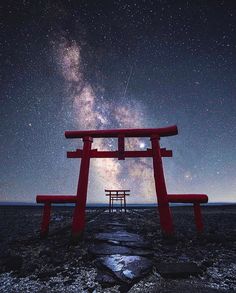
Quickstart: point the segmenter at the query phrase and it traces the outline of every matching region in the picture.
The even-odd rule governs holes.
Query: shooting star
[[[124,92],[123,98],[125,98],[127,91],[127,90],[130,80],[133,70],[133,66],[132,64],[130,71],[127,83],[126,82],[126,86]]]

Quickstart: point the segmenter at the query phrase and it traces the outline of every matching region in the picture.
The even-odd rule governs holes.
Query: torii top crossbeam
[[[100,130],[96,130],[74,131],[66,131],[65,133],[65,137],[68,138],[82,138],[86,137],[99,138],[120,137],[118,136],[131,137],[150,137],[154,135],[158,135],[159,137],[163,137],[176,135],[178,134],[178,130],[176,125],[173,126],[171,126],[162,128],[158,128],[136,129],[118,129]]]

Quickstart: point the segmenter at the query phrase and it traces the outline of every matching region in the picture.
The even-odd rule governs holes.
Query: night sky
[[[67,140],[64,136],[64,130],[163,127],[177,123],[179,135],[161,139],[161,145],[173,150],[173,158],[163,158],[167,187],[169,193],[207,193],[211,202],[222,201],[228,202],[236,201],[236,1],[160,1],[6,1],[2,3],[3,15],[0,21],[1,37],[0,140],[0,201],[21,202],[35,202],[35,194],[75,194],[79,169],[79,159],[66,159],[66,151],[73,150],[81,146],[80,140]],[[107,200],[104,195],[104,188],[131,188],[130,202],[155,202],[151,159],[129,159],[122,161],[111,159],[93,159],[90,176],[88,202],[103,202]],[[145,149],[151,145],[148,139],[134,139],[127,142],[130,149]],[[116,141],[111,139],[94,141],[94,147],[101,149],[116,149]]]

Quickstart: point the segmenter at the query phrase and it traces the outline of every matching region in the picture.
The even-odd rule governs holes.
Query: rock
[[[98,272],[97,277],[96,275],[95,281],[99,282],[102,286],[103,287],[109,287],[114,286],[117,282],[115,278],[114,278],[109,274],[101,272]]]
[[[130,249],[126,247],[122,246],[107,244],[105,243],[101,243],[103,244],[93,244],[89,246],[89,252],[96,255],[104,255],[119,254],[123,254],[127,255],[130,254]]]
[[[64,258],[62,257],[56,256],[58,257],[55,256],[50,258],[50,262],[53,266],[57,267],[55,266],[59,266],[63,264],[64,264]]]
[[[72,279],[70,279],[63,282],[63,284],[67,286],[73,284],[74,280]]]
[[[55,270],[44,270],[46,271],[42,271],[38,274],[38,278],[42,280],[47,281],[52,277],[53,277],[57,274]]]
[[[46,247],[46,248],[41,250],[39,253],[39,255],[40,257],[45,256],[50,257],[52,255],[53,249],[49,248],[51,247]]]
[[[111,240],[107,240],[107,242],[115,245],[120,245],[120,242],[118,241]]]
[[[105,240],[124,241],[124,242],[131,241],[135,242],[136,241],[142,241],[143,239],[142,237],[137,234],[131,233],[124,231],[117,231],[113,232],[109,232],[99,233],[95,234],[94,238],[97,240]]]
[[[160,263],[156,265],[156,267],[161,276],[168,278],[185,278],[190,276],[191,275],[197,275],[201,273],[201,271],[197,264],[190,262],[186,262],[188,263]]]
[[[90,245],[89,250],[89,252],[95,255],[110,255],[114,254],[129,255],[139,255],[143,256],[147,255],[151,255],[154,253],[150,250],[146,250],[134,248],[130,248],[123,246],[114,245],[103,243],[99,244],[96,244]]]
[[[152,267],[152,262],[148,259],[144,257],[135,255],[132,255],[126,256],[118,254],[98,258],[98,261],[106,268],[111,272],[119,279],[122,281],[130,283],[131,282],[138,278],[140,278],[147,274],[151,269]]]
[[[20,271],[21,268],[23,264],[23,258],[21,256],[17,255],[9,255],[11,254],[7,255],[3,258],[2,264],[5,269],[4,271],[8,272],[11,271]]]
[[[182,255],[178,257],[178,261],[181,262],[189,262],[190,261],[189,257],[186,256],[186,255]]]
[[[155,293],[159,292],[168,293],[190,293],[188,292],[195,293],[226,293],[227,291],[216,288],[205,287],[204,284],[199,283],[197,284],[193,282],[188,282],[185,280],[169,280],[165,282],[162,281],[162,285],[160,285],[160,283],[155,284],[153,282],[153,286],[149,286],[152,287],[146,291],[144,286],[143,286],[137,290],[130,290],[130,293],[142,292],[145,293]]]
[[[111,222],[110,221],[109,226],[116,227],[128,227],[126,226],[128,225],[117,222]]]
[[[138,241],[134,241],[120,242],[120,244],[128,247],[140,248],[147,249],[152,249],[152,246],[150,242],[144,240],[140,240]]]
[[[215,263],[211,260],[203,260],[201,264],[206,267],[209,267],[213,265]]]

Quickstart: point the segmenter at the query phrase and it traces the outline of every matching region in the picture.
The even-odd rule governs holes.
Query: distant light
[[[145,143],[143,142],[141,142],[140,145],[139,145],[141,149],[145,148]]]
[[[32,125],[31,123],[28,124],[30,128]]]

